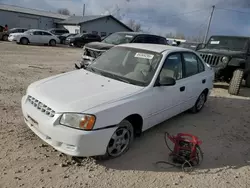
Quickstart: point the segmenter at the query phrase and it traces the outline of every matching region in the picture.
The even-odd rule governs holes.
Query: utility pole
[[[85,4],[83,4],[83,18],[85,15]]]
[[[215,7],[215,5],[213,5],[212,8],[211,14],[209,20],[206,32],[203,43],[206,44],[207,39],[209,32],[212,19]]]

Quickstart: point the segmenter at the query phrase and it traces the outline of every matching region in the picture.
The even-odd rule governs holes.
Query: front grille
[[[100,56],[104,51],[99,50],[95,50],[87,48],[85,48],[85,52],[84,55],[89,56],[93,58],[96,58]]]
[[[31,96],[28,96],[27,101],[37,109],[43,113],[50,117],[54,117],[55,115],[55,111],[53,110],[43,103]]]
[[[212,66],[217,66],[221,61],[223,57],[218,55],[203,54],[200,54],[200,55],[206,63],[207,63]]]

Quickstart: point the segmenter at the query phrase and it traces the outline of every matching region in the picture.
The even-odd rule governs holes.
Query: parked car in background
[[[60,39],[60,43],[63,44],[65,44],[65,42],[68,37],[72,37],[78,34],[69,33],[65,33],[67,34],[62,34],[62,35],[57,37]]]
[[[58,37],[64,34],[68,33],[70,32],[66,29],[62,28],[52,28],[48,30],[48,31]]]
[[[104,52],[115,46],[120,44],[131,43],[142,43],[161,44],[166,45],[168,44],[166,38],[161,36],[155,35],[136,32],[117,32],[108,36],[103,40],[100,42],[95,42],[89,43],[84,46],[81,61],[80,63],[75,63],[75,68],[77,69],[84,68],[90,64],[94,59],[98,57]]]
[[[98,41],[99,42],[101,41],[101,37],[100,36],[96,34],[84,33],[80,33],[78,34],[73,36],[67,37],[66,42],[65,40],[65,44],[72,46],[78,47],[82,47],[86,44],[92,42]]]
[[[8,39],[8,32],[6,31],[4,31],[4,26],[1,26],[0,24],[0,40],[7,41]]]
[[[202,49],[204,47],[203,43],[189,42],[183,42],[178,46],[180,47],[194,50],[195,51]]]
[[[54,46],[58,43],[60,43],[60,41],[58,37],[49,32],[45,30],[32,29],[16,36],[16,39],[15,39],[18,44],[21,44],[26,45],[31,43],[40,44],[48,44],[52,46]]]
[[[213,79],[214,73],[210,66],[206,64],[198,54],[191,50],[164,45],[146,44],[125,44],[116,46],[106,52],[85,69],[80,71],[76,70],[44,79],[31,84],[27,89],[25,96],[23,96],[21,104],[25,123],[39,137],[57,150],[68,155],[84,157],[93,156],[99,156],[104,159],[115,158],[125,153],[130,147],[133,141],[134,137],[139,135],[144,131],[178,114],[188,110],[194,113],[199,112],[203,108],[206,101],[213,86]]]
[[[17,34],[18,35],[20,34],[23,33],[29,29],[26,28],[13,28],[9,30],[8,33],[8,41],[16,41]]]
[[[234,95],[238,95],[240,90],[241,85],[243,78],[245,81],[246,87],[250,88],[250,37],[232,36],[224,36],[218,35],[216,36],[211,36],[204,48],[198,51],[203,59],[207,63],[214,68],[215,74],[215,81],[221,81],[229,83],[228,93]]]

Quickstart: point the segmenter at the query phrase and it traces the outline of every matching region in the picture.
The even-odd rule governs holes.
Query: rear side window
[[[47,36],[51,36],[51,34],[47,32],[42,32],[42,34]]]
[[[33,34],[36,35],[42,35],[42,32],[40,31],[34,31]]]
[[[205,69],[204,65],[200,59],[196,54],[189,52],[185,52],[187,53],[183,53],[183,55],[186,73],[185,76],[188,77],[192,76],[201,72],[205,71]]]

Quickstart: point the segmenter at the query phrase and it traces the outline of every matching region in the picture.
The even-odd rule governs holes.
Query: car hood
[[[66,73],[44,79],[36,82],[32,84],[28,87],[27,94],[35,98],[43,103],[52,109],[57,112],[84,112],[92,108],[112,102],[127,97],[136,93],[144,88],[123,82],[115,80],[92,73],[83,69],[80,69]]]
[[[100,50],[107,50],[115,46],[115,45],[102,42],[92,42],[85,45],[86,48],[90,48]]]
[[[206,53],[215,54],[229,56],[243,56],[247,53],[243,51],[236,51],[221,49],[202,49],[197,52],[199,53]]]

